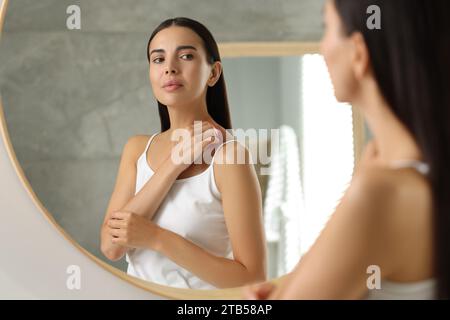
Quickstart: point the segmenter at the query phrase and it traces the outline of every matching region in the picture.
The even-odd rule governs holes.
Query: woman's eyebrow
[[[177,51],[183,50],[186,49],[191,49],[197,51],[197,49],[193,46],[189,45],[185,45],[183,46],[179,46],[177,47]]]
[[[176,51],[180,51],[186,49],[191,49],[197,51],[197,50],[194,46],[188,45],[181,45],[183,46],[178,46],[176,49]],[[164,53],[166,51],[163,49],[153,49],[152,51],[151,49],[150,55],[151,55],[156,52],[160,53]]]
[[[151,51],[150,54],[151,55],[156,52],[160,52],[163,53],[166,51],[163,49],[155,49]]]

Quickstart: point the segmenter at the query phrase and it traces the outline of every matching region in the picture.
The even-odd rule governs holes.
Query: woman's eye
[[[194,57],[193,56],[192,54],[183,54],[181,57],[182,59],[186,60],[190,60]]]
[[[163,58],[159,57],[157,58],[156,58],[152,60],[154,63],[158,64],[162,62],[163,62]]]

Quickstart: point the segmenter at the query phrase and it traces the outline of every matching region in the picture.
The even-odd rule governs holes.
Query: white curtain
[[[276,276],[284,274],[292,270],[299,260],[301,251],[300,234],[300,214],[303,209],[302,191],[300,175],[300,165],[298,143],[295,131],[289,126],[284,125],[279,128],[279,143],[277,146],[278,141],[272,141],[271,165],[269,169],[269,176],[267,189],[264,204],[264,219],[266,236],[269,243],[269,264],[276,269]]]

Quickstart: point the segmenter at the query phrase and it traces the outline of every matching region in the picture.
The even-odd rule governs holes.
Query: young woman
[[[248,158],[248,149],[230,139],[214,147],[212,164],[196,161],[214,142],[214,136],[226,137],[226,130],[231,128],[225,85],[217,44],[208,30],[201,23],[185,18],[176,18],[163,21],[150,36],[147,49],[151,87],[158,103],[161,126],[161,133],[150,136],[137,136],[130,138],[124,148],[116,183],[101,230],[101,250],[110,260],[119,260],[126,254],[129,274],[152,282],[181,288],[208,289],[234,287],[266,279],[265,255],[265,242],[262,224],[261,193],[255,171],[251,164],[237,164],[227,158],[238,152],[244,152]],[[180,132],[189,134],[188,139],[173,141]],[[174,149],[182,151],[184,161],[176,160]],[[194,128],[194,121],[201,124],[201,129]]]
[[[449,1],[439,0],[426,2],[419,0],[328,0],[325,6],[325,31],[321,46],[338,100],[349,102],[363,113],[374,137],[367,147],[350,186],[329,222],[315,243],[293,271],[276,286],[266,283],[245,287],[245,296],[251,299],[347,299],[367,298],[380,299],[409,299],[450,298],[450,245],[450,171],[447,167],[450,162],[450,25],[446,16],[450,10]],[[371,29],[367,27],[368,7],[376,4],[380,9],[381,29]],[[378,287],[376,279],[379,275],[381,281]]]

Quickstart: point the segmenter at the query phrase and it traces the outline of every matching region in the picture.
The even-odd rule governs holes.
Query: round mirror
[[[322,1],[273,1],[269,7],[255,9],[236,0],[223,4],[198,1],[195,10],[185,6],[182,1],[164,2],[135,1],[126,7],[121,3],[55,0],[37,1],[18,0],[4,3],[8,7],[0,44],[0,87],[3,105],[2,122],[6,123],[5,134],[14,151],[10,156],[17,163],[18,173],[46,216],[68,239],[100,264],[124,279],[161,295],[173,298],[210,298],[239,297],[239,289],[213,290],[189,290],[179,286],[169,287],[127,275],[128,263],[125,258],[111,262],[100,250],[100,231],[116,180],[122,151],[129,138],[140,134],[148,137],[161,131],[157,103],[150,86],[146,48],[151,31],[162,21],[160,17],[192,16],[208,26],[219,43],[233,129],[228,131],[250,151],[261,192],[261,222],[264,233],[266,257],[264,261],[267,279],[277,279],[291,270],[317,237],[351,178],[355,162],[364,138],[362,121],[347,104],[338,107],[323,59],[318,55]],[[217,14],[229,10],[232,21]],[[197,8],[205,8],[199,15]]]

